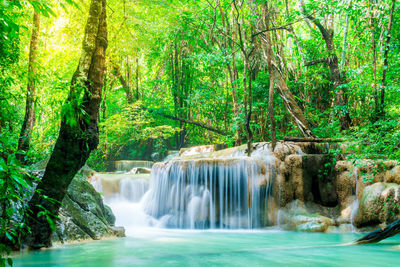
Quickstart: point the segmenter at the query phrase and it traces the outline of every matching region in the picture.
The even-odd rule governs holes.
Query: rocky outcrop
[[[278,142],[273,153],[269,143],[253,143],[253,149],[252,158],[271,164],[271,173],[262,174],[267,180],[260,182],[260,186],[273,187],[267,190],[272,199],[267,199],[269,208],[265,225],[276,225],[280,219],[287,229],[303,231],[328,231],[333,232],[354,229],[352,223],[356,226],[363,226],[389,223],[396,219],[400,214],[399,208],[395,208],[400,194],[396,188],[400,185],[400,163],[395,161],[380,161],[366,160],[352,161],[342,160],[344,155],[334,156],[328,152],[333,148],[340,148],[339,146],[326,143],[298,142]],[[230,158],[232,163],[237,159],[242,159],[247,155],[246,151],[247,147],[246,145],[213,152],[188,155],[183,155],[175,160],[182,162],[215,162],[216,160]],[[321,207],[310,214],[309,208],[306,214],[298,214],[297,208],[292,212],[294,201],[304,207]],[[275,220],[278,209],[281,217]],[[326,213],[327,209],[335,212]]]
[[[396,220],[400,212],[400,185],[392,183],[385,183],[379,182],[365,187],[362,193],[359,205],[359,210],[358,214],[355,219],[355,224],[358,226],[365,226],[379,224],[389,224]]]
[[[115,218],[110,208],[103,204],[103,201],[101,196],[93,187],[82,174],[82,172],[74,177],[68,189],[67,194],[62,202],[63,204],[60,210],[59,215],[60,220],[56,224],[56,229],[53,233],[52,241],[64,243],[64,242],[79,241],[90,239],[96,240],[111,237],[119,237],[124,236],[124,232],[123,228],[117,227],[114,226]]]
[[[87,240],[96,240],[106,238],[121,237],[125,236],[123,227],[117,227],[114,225],[115,221],[115,217],[110,208],[103,203],[102,197],[87,180],[96,172],[85,165],[73,179],[62,202],[58,217],[60,219],[55,222],[55,230],[52,235],[52,241],[56,243],[77,242]],[[39,178],[43,175],[44,171],[40,170],[36,170],[31,173]],[[41,164],[41,169],[45,167],[45,163]]]
[[[325,232],[329,227],[339,225],[334,219],[327,217],[330,215],[324,216],[316,206],[317,205],[309,205],[303,204],[297,200],[290,203],[278,213],[278,220],[281,227],[286,230],[292,230],[304,232]]]

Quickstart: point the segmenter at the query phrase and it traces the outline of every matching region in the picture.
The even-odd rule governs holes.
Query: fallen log
[[[342,140],[341,139],[323,138],[305,137],[285,137],[284,140],[286,142],[314,142],[318,143],[327,142],[342,142]]]
[[[355,241],[353,244],[367,244],[380,242],[382,240],[393,236],[399,233],[400,233],[400,219],[399,219],[394,222],[386,227],[378,229],[369,233],[363,237]]]

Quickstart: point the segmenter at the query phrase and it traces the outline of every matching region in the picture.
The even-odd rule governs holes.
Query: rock
[[[355,227],[350,224],[342,224],[338,226],[330,226],[327,228],[326,233],[342,233],[353,232]]]
[[[135,167],[131,169],[128,173],[129,174],[150,174],[151,172],[151,168],[139,167]]]
[[[320,215],[316,213],[309,213],[306,206],[298,201],[294,201],[289,204],[284,209],[280,211],[279,216],[280,216],[279,221],[282,223],[285,230],[292,230],[310,232],[325,232],[329,226],[335,226],[335,221],[330,218]]]
[[[368,186],[363,190],[359,206],[359,213],[355,219],[355,223],[357,227],[361,226],[365,226],[377,224],[381,223],[388,224],[396,220],[400,212],[400,185],[392,183],[385,183],[379,182]]]
[[[106,213],[104,213],[106,221],[111,225],[109,226],[114,226],[115,224],[116,218],[112,211],[110,207],[106,205],[104,205],[104,212]]]
[[[125,229],[124,227],[120,227],[112,226],[111,229],[116,237],[125,237]]]
[[[325,232],[325,231],[327,227],[325,224],[313,222],[309,222],[302,224],[298,226],[296,230],[302,232]]]
[[[85,170],[75,176],[67,190],[67,194],[63,200],[59,215],[60,220],[56,224],[56,230],[52,237],[52,241],[61,243],[86,240],[96,240],[109,237],[119,237],[124,236],[124,230],[120,227],[114,227],[115,221],[115,217],[110,208],[104,204],[101,196],[93,187],[82,174],[92,175],[91,171]]]

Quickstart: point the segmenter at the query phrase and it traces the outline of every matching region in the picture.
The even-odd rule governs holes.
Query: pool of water
[[[400,266],[400,236],[390,238],[377,244],[359,246],[345,245],[362,235],[356,234],[334,234],[289,232],[272,230],[260,231],[202,231],[174,230],[147,228],[129,230],[129,237],[111,240],[96,241],[80,244],[59,246],[46,250],[20,253],[14,257],[14,266],[94,266],[98,267],[107,266],[239,266]]]

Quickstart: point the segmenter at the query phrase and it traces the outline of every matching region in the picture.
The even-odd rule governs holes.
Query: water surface
[[[359,246],[343,245],[350,242],[361,236],[356,234],[339,234],[305,233],[278,231],[259,231],[255,230],[247,231],[234,230],[224,231],[173,230],[149,228],[128,229],[130,237],[112,240],[97,241],[81,244],[61,246],[42,251],[25,252],[16,256],[14,260],[16,266],[94,266],[98,267],[107,266],[249,266],[400,266],[400,237],[394,237],[377,244]]]

